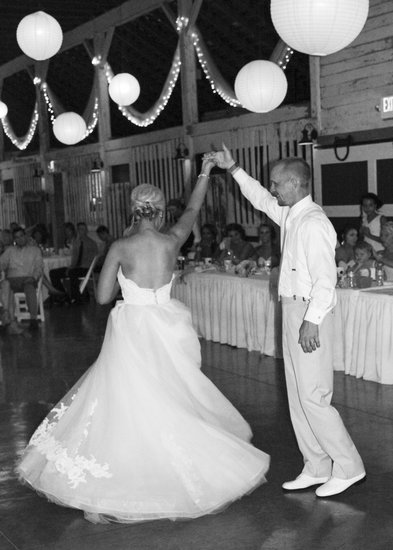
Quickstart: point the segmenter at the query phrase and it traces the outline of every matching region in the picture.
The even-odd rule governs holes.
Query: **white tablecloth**
[[[269,289],[269,277],[243,278],[223,273],[205,272],[207,273],[192,273],[185,276],[185,282],[177,280],[173,286],[172,295],[187,305],[191,310],[192,318],[194,326],[199,335],[206,339],[246,349],[277,357],[281,357],[281,323],[280,308],[274,295]]]
[[[375,292],[371,289],[362,291],[356,290],[338,290],[338,301],[336,309],[336,314],[334,360],[334,370],[340,370],[360,378],[385,384],[393,384],[393,293],[391,288],[386,287]]]

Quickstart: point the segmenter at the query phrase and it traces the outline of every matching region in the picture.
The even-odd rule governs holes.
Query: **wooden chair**
[[[14,292],[15,310],[15,317],[18,323],[22,320],[30,320],[30,314],[27,307],[26,297],[24,292]],[[37,288],[37,296],[38,308],[37,319],[44,323],[45,320],[45,313],[43,303],[43,296],[42,292],[43,276],[41,276],[38,281]]]

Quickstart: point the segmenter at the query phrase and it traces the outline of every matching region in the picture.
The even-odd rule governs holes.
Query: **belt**
[[[284,303],[288,303],[296,301],[302,302],[301,301],[305,302],[309,302],[310,300],[310,298],[306,298],[301,296],[294,295],[290,297],[280,295],[278,300]]]

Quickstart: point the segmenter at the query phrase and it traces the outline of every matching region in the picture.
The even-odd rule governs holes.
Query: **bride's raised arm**
[[[177,223],[168,231],[168,235],[174,235],[178,240],[180,246],[186,241],[192,229],[207,192],[210,172],[215,165],[212,159],[207,154],[203,158],[202,168],[185,210]]]

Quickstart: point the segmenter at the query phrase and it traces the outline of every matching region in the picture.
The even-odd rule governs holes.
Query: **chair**
[[[85,276],[79,278],[80,282],[79,287],[79,291],[81,295],[84,291],[88,283],[91,282],[93,287],[94,297],[96,296],[96,281],[95,276],[94,269],[99,257],[97,254],[93,259]]]
[[[15,310],[15,317],[18,323],[22,320],[30,320],[30,314],[27,307],[26,297],[23,292],[14,292]],[[45,315],[43,303],[42,287],[43,281],[43,276],[41,276],[38,281],[37,288],[37,298],[38,306],[37,319],[44,323],[45,320]]]

